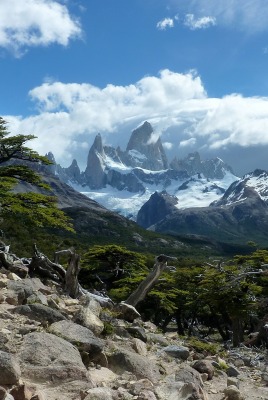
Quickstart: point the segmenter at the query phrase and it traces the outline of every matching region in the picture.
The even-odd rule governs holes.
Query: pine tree
[[[3,223],[6,218],[14,217],[19,220],[42,227],[55,227],[69,230],[73,230],[69,219],[57,206],[57,198],[53,196],[49,196],[32,191],[23,193],[16,193],[15,188],[19,182],[24,182],[47,189],[50,187],[43,183],[39,174],[31,166],[35,164],[43,165],[51,163],[45,156],[40,156],[37,152],[26,146],[27,142],[35,138],[33,135],[18,135],[12,136],[7,128],[7,122],[0,116],[0,213]]]

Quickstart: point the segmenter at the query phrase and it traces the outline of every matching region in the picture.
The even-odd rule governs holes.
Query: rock
[[[134,338],[133,341],[133,348],[136,352],[142,356],[146,356],[147,354],[147,348],[145,343],[141,340],[137,338]]]
[[[42,322],[43,324],[46,323],[52,324],[53,323],[61,320],[65,320],[66,318],[62,313],[47,306],[40,304],[30,304],[28,305],[24,305],[18,306],[13,309],[13,312],[20,314],[25,315],[32,319]]]
[[[158,386],[155,391],[157,396],[157,400],[164,400],[168,399],[173,400],[209,400],[207,395],[200,386],[196,386],[195,384],[190,382],[186,383],[182,382],[172,382],[162,385]]]
[[[19,364],[13,355],[3,351],[0,351],[0,385],[10,385],[17,384],[21,375],[21,372]]]
[[[4,400],[6,396],[7,392],[6,392],[5,388],[4,388],[0,386],[0,400]]]
[[[42,382],[51,380],[55,383],[59,381],[82,380],[87,380],[88,378],[87,371],[82,361],[79,351],[71,344],[65,340],[49,333],[38,333],[36,332],[25,335],[24,338],[19,355],[21,368],[22,368],[22,376],[28,378],[32,379],[33,382],[38,381]]]
[[[190,353],[189,349],[187,347],[181,346],[171,345],[169,346],[163,348],[163,349],[168,355],[172,357],[182,359],[180,360],[185,360],[189,357]]]
[[[198,360],[191,366],[195,369],[200,373],[207,373],[208,375],[208,379],[210,380],[213,378],[214,374],[214,368],[210,361],[206,360]]]
[[[240,373],[238,369],[233,366],[229,366],[226,370],[226,372],[227,376],[232,377],[237,377],[239,374]]]
[[[227,380],[227,386],[232,386],[232,385],[237,387],[238,389],[239,387],[239,380],[237,378],[233,377],[228,377]]]
[[[32,296],[35,293],[40,292],[43,294],[47,294],[51,293],[51,289],[46,286],[41,282],[39,278],[28,278],[23,280],[15,281],[9,281],[7,284],[7,288],[12,291],[16,293],[19,301],[18,304],[25,304],[28,297]]]
[[[180,383],[180,384],[184,383],[185,385],[181,386],[179,393],[180,397],[177,399],[187,399],[187,396],[193,396],[193,399],[197,399],[197,400],[201,399],[203,400],[207,399],[207,395],[203,389],[203,383],[200,374],[196,370],[186,364],[175,372],[175,381]],[[177,386],[177,390],[180,387],[180,386]]]
[[[119,313],[118,318],[121,318],[129,322],[133,322],[135,319],[140,318],[140,315],[136,309],[132,306],[123,302],[122,302],[118,304],[117,304],[115,308],[118,313]]]
[[[84,400],[113,400],[114,398],[114,392],[112,389],[108,388],[92,388],[87,391],[87,394],[85,398],[84,396]]]
[[[32,400],[33,398],[36,394],[36,388],[31,386],[28,386],[24,384],[22,384],[15,387],[14,387],[10,390],[10,394],[16,399],[14,400]]]
[[[10,272],[7,276],[8,279],[11,280],[16,281],[20,281],[21,279],[16,273],[12,272]]]
[[[239,390],[236,386],[232,385],[224,389],[224,393],[227,398],[227,400],[244,400],[244,398]]]
[[[48,302],[47,297],[43,294],[38,292],[33,294],[27,298],[27,304],[31,304],[38,303],[48,306]]]
[[[147,341],[147,336],[144,328],[133,326],[131,326],[126,328],[129,333],[134,337],[139,339],[146,343]]]
[[[79,350],[79,351],[83,351],[87,352],[91,356],[95,355],[99,353],[103,350],[104,345],[104,341],[98,338],[96,338],[92,331],[85,327],[75,323],[71,321],[64,320],[53,323],[49,328],[49,332],[50,332],[62,338],[75,345]]]
[[[116,350],[113,354],[108,356],[108,360],[109,368],[114,372],[120,374],[126,371],[133,373],[138,379],[147,378],[153,382],[158,382],[160,378],[159,368],[157,366],[153,361],[146,358],[140,355],[127,350]]]
[[[153,384],[150,380],[146,379],[142,379],[137,381],[136,381],[130,385],[131,393],[135,395],[139,395],[142,391],[151,391],[154,389],[154,385]]]
[[[142,390],[139,394],[137,400],[157,400],[157,398],[156,398],[154,393],[152,391],[146,390]]]
[[[161,335],[159,334],[151,333],[149,333],[147,334],[148,342],[152,343],[159,344],[162,346],[169,346],[169,341]]]
[[[75,322],[82,325],[87,328],[91,330],[95,335],[99,336],[102,332],[104,328],[104,325],[102,321],[93,312],[88,306],[84,307],[80,307],[82,308],[75,314],[74,319]]]

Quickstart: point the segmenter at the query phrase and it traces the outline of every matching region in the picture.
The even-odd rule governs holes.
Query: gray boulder
[[[169,345],[163,349],[169,356],[183,360],[187,360],[190,354],[190,352],[188,348],[183,346]]]
[[[58,321],[63,320],[67,319],[66,318],[63,314],[58,311],[51,308],[42,304],[31,304],[27,305],[22,305],[18,306],[13,309],[13,312],[24,315],[30,318],[31,319],[39,321],[43,323],[47,323],[51,324]]]
[[[96,338],[92,331],[87,328],[70,321],[63,320],[53,323],[49,328],[49,332],[50,332],[62,338],[75,345],[80,351],[84,351],[89,353],[89,355],[94,355],[101,352],[104,346],[104,341],[98,338]]]
[[[12,385],[18,383],[19,380],[21,375],[21,372],[19,364],[13,355],[3,351],[0,351],[0,385]]]
[[[120,374],[126,371],[133,373],[138,379],[147,378],[153,382],[158,382],[160,378],[160,374],[158,366],[151,360],[147,358],[133,352],[124,349],[122,350],[117,350],[112,354],[108,356],[108,364],[110,369],[114,372]]]
[[[87,307],[81,307],[81,308],[76,314],[74,317],[74,321],[83,326],[91,330],[97,336],[101,334],[104,328],[104,324],[103,323],[99,318],[91,309],[89,306],[85,306]]]
[[[29,378],[35,381],[43,382],[52,380],[55,383],[64,381],[83,380],[87,380],[88,376],[87,371],[82,361],[79,351],[71,344],[65,340],[49,333],[31,333],[24,336],[24,338],[19,355],[19,358],[22,371],[22,376],[25,378]]]
[[[202,373],[206,373],[208,375],[208,379],[211,380],[213,378],[214,374],[214,368],[211,362],[207,360],[198,360],[193,364],[193,368],[198,371],[198,372],[202,374]]]

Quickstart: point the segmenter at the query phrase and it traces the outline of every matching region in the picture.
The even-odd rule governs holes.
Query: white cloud
[[[162,20],[157,23],[157,28],[160,30],[164,30],[168,28],[172,28],[174,27],[174,23],[173,19],[169,18],[166,18]]]
[[[180,13],[189,14],[194,14],[198,19],[206,16],[210,16],[216,19],[218,25],[222,25],[250,32],[266,31],[268,28],[267,22],[268,16],[268,2],[264,0],[189,0],[170,0],[170,1]]]
[[[174,146],[173,143],[169,142],[164,142],[162,143],[164,148],[168,150],[171,150],[173,147]]]
[[[232,145],[238,145],[242,147],[246,147],[258,145],[268,145],[268,98],[255,97],[247,98],[237,94],[233,94],[220,99],[213,109],[209,110],[199,121],[194,128],[192,134],[199,136],[207,136],[209,148],[217,148],[226,147]]]
[[[196,144],[196,138],[191,138],[189,139],[180,141],[179,146],[182,147],[190,147]]]
[[[185,16],[184,25],[190,28],[191,30],[204,29],[208,28],[212,26],[216,25],[216,18],[207,16],[206,17],[198,18],[196,19],[194,15],[192,14],[188,14]]]
[[[55,43],[65,46],[69,43],[70,39],[79,37],[81,34],[81,29],[78,21],[70,15],[68,9],[57,0],[10,0],[6,1],[2,0],[0,3],[0,46],[13,52],[18,56],[22,55],[28,47],[35,46],[46,46]]]
[[[34,148],[42,154],[52,151],[58,162],[65,166],[69,164],[74,156],[81,158],[93,141],[94,137],[99,131],[105,140],[111,145],[124,147],[123,143],[128,140],[132,130],[145,120],[150,121],[155,129],[156,135],[161,135],[166,149],[171,150],[169,143],[180,143],[181,152],[191,146],[197,150],[201,148],[213,150],[229,149],[235,146],[241,148],[252,146],[268,146],[268,97],[246,97],[236,94],[231,94],[222,98],[209,98],[199,76],[192,72],[185,74],[176,73],[169,70],[162,70],[158,76],[147,76],[128,86],[116,86],[111,84],[101,88],[86,83],[82,84],[66,84],[59,82],[47,82],[31,90],[30,95],[33,101],[38,107],[38,114],[24,118],[4,116],[10,123],[10,130],[13,134],[28,132],[38,136],[34,143]]]

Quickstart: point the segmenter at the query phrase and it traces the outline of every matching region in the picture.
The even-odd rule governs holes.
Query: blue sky
[[[193,151],[199,151],[203,158],[219,156],[231,164],[237,173],[242,174],[257,168],[268,169],[268,2],[263,0],[38,0],[0,0],[0,57],[1,81],[0,114],[9,121],[11,133],[33,133],[38,137],[32,144],[42,155],[52,150],[57,161],[67,167],[75,157],[83,170],[88,150],[98,132],[102,134],[105,143],[125,148],[132,130],[145,120],[151,121],[157,138],[159,134],[170,158],[176,155],[180,158]]]

